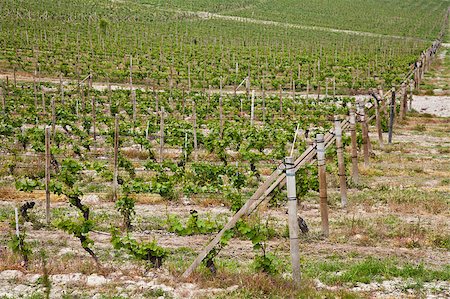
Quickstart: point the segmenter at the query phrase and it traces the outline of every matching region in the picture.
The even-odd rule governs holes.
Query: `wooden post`
[[[37,112],[38,106],[37,91],[36,74],[37,70],[35,69],[33,77],[33,85],[34,99],[35,109]],[[1,90],[0,92],[0,98],[1,96]]]
[[[222,79],[220,79],[220,85],[219,104],[219,113],[220,137],[222,140],[223,136],[224,127],[223,114],[223,103],[222,84]],[[242,114],[242,97],[241,99],[241,116]]]
[[[131,92],[132,101],[133,111],[133,128],[135,127],[136,123],[137,108],[136,97],[136,93],[135,89],[132,89]]]
[[[248,66],[248,74],[246,82],[246,89],[247,99],[250,99],[250,90],[251,86],[250,83],[251,85],[250,76],[250,63]]]
[[[51,135],[52,133],[52,138],[54,138],[56,129],[56,114],[55,99],[53,98],[52,97],[51,104],[52,122],[52,130]]]
[[[48,125],[45,129],[45,184],[46,206],[46,220],[47,224],[50,224],[50,162],[51,158],[50,145],[50,133]]]
[[[41,97],[43,112],[45,115],[46,111],[46,107],[45,96],[44,91],[41,85]]]
[[[0,86],[0,96],[2,103],[2,111],[4,115],[6,112],[6,96],[4,92],[3,93],[3,88],[4,87]]]
[[[251,116],[250,125],[253,126],[254,124],[254,113],[255,97],[255,90],[252,90],[251,105]]]
[[[390,113],[389,126],[388,139],[388,143],[391,144],[392,142],[393,127],[395,114],[395,99],[396,101],[395,92],[395,88],[392,89],[392,94],[390,106]]]
[[[384,145],[383,140],[382,129],[380,112],[380,108],[381,100],[380,103],[375,95],[373,95],[374,99],[375,113],[376,120],[376,124],[379,142],[380,147],[383,148]]]
[[[14,88],[17,88],[16,73],[16,67],[14,67],[13,70],[13,78]]]
[[[183,86],[182,91],[182,118],[184,118],[185,110],[186,101],[185,100],[185,91]]]
[[[360,116],[360,120],[362,131],[363,154],[364,158],[364,166],[367,167],[369,166],[369,146],[368,131],[365,114],[364,104],[363,102],[359,102],[357,107],[359,116]]]
[[[237,82],[239,74],[239,65],[237,61],[236,63],[235,78],[234,91],[234,95],[236,98],[238,85]]]
[[[194,100],[193,102],[192,110],[193,116],[193,133],[194,151],[194,160],[197,161],[198,159],[198,153],[197,134],[197,121],[196,108],[196,104]]]
[[[93,137],[94,155],[96,152],[96,101],[94,95],[92,98],[92,112],[91,110],[92,116],[93,133]]]
[[[160,148],[159,153],[160,159],[160,163],[162,163],[163,159],[164,141],[164,115],[165,111],[164,107],[161,107],[160,116]]]
[[[131,54],[130,57],[130,66],[129,70],[130,74],[129,81],[130,87],[130,91],[134,90],[133,89],[132,73],[132,60],[133,58]]]
[[[295,99],[295,80],[294,82],[292,71],[291,74],[291,91],[293,102]]]
[[[402,121],[405,119],[407,107],[408,96],[407,91],[407,87],[405,82],[403,82],[401,87],[402,97],[401,95],[400,108],[400,120]]]
[[[265,96],[265,94],[264,81],[262,84],[262,110],[263,110],[262,112],[263,124],[265,124],[266,114]]]
[[[342,132],[341,123],[337,115],[334,119],[335,131],[336,143],[338,163],[338,172],[340,184],[341,204],[344,209],[347,205],[347,189],[345,169],[344,156],[342,138]]]
[[[352,179],[355,184],[359,184],[358,158],[357,142],[356,129],[356,118],[354,110],[351,107],[350,112],[350,116],[349,120],[350,122],[351,142],[352,148],[351,152],[352,156]]]
[[[191,76],[190,67],[190,63],[188,63],[188,93],[192,92],[191,91]]]
[[[119,140],[119,115],[115,113],[115,121],[114,142],[114,163],[113,184],[113,200],[117,202],[118,196],[118,160]]]
[[[61,103],[63,106],[65,102],[64,99],[64,89],[63,84],[62,75],[61,72],[59,77],[60,83],[60,91]]]
[[[280,108],[280,116],[282,115],[283,111],[283,103],[282,88],[280,84],[279,94]]]
[[[299,244],[299,230],[297,210],[296,183],[294,161],[292,157],[285,157],[286,173],[287,196],[288,202],[288,223],[289,227],[290,249],[291,260],[293,272],[293,281],[295,287],[299,287],[301,279],[300,261]]]
[[[310,82],[308,79],[307,81],[306,96],[307,101],[309,97],[310,86]]]
[[[21,238],[20,237],[19,222],[18,209],[17,207],[14,208],[15,216],[15,230],[17,238]],[[19,246],[21,246],[20,240],[19,242]]]
[[[318,169],[319,181],[319,187],[320,207],[322,228],[322,232],[325,237],[329,237],[329,225],[328,214],[327,191],[326,175],[325,164],[325,157],[324,138],[324,134],[316,134],[317,154]]]
[[[414,81],[412,80],[409,85],[410,86],[409,99],[409,111],[412,111],[412,105],[413,97]]]
[[[159,109],[159,95],[157,91],[154,91],[155,97],[155,112],[158,113]]]
[[[334,76],[333,79],[333,98],[336,98],[336,80]]]

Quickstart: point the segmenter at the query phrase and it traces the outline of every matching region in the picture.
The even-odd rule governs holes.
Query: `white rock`
[[[87,285],[90,286],[99,286],[107,283],[109,281],[104,276],[95,274],[93,274],[87,277]]]
[[[20,284],[15,287],[14,286],[13,292],[19,295],[24,295],[30,292],[31,292],[31,288],[25,285]]]
[[[82,197],[82,203],[87,204],[91,204],[89,205],[96,204],[100,203],[100,201],[99,196],[94,194],[90,194]]]
[[[0,280],[6,280],[17,279],[23,277],[24,274],[20,271],[16,270],[6,270],[1,272],[0,273]]]
[[[58,274],[52,275],[51,274],[50,279],[53,284],[59,284],[64,285],[70,283],[76,283],[83,282],[85,281],[85,277],[83,274],[79,273],[71,273],[69,274]]]
[[[183,288],[190,289],[188,290],[192,290],[196,288],[196,285],[191,283],[185,283],[184,285],[183,283]]]
[[[36,283],[37,281],[41,276],[42,275],[36,274],[28,274],[24,276],[26,277],[25,278],[28,282],[32,283]]]
[[[76,254],[76,251],[72,250],[74,249],[68,248],[63,248],[58,252],[58,256],[62,256],[68,254]]]
[[[233,292],[237,290],[238,288],[239,290],[239,286],[238,285],[234,285],[232,286],[231,286],[227,288],[226,289],[227,292]]]
[[[155,285],[150,288],[153,290],[157,290],[159,289],[163,291],[164,292],[170,293],[173,292],[174,289],[172,287],[164,285],[165,284],[161,284],[159,285]]]

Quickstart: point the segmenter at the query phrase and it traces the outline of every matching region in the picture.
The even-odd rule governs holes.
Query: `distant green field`
[[[168,1],[154,0],[137,0],[138,2],[151,4],[158,7],[185,10],[203,10],[223,14],[298,24],[377,33],[433,39],[440,30],[443,16],[450,4],[449,0],[325,0],[280,0],[274,1],[262,0],[250,1],[242,0],[236,1],[202,0],[187,1],[179,0]]]
[[[425,38],[435,38],[440,29],[447,1],[384,1],[382,6],[378,1],[357,1],[351,5],[345,0],[334,2],[302,1],[293,6],[287,1],[178,1],[130,0],[121,1],[91,0],[58,1],[4,0],[0,2],[0,71],[16,71],[31,73],[38,68],[41,75],[80,78],[92,72],[96,80],[127,82],[129,74],[129,56],[133,55],[133,75],[135,81],[161,87],[168,87],[171,81],[175,88],[187,88],[189,74],[192,88],[219,87],[220,77],[227,86],[238,84],[251,72],[251,85],[268,89],[290,89],[294,80],[296,90],[305,91],[308,81],[312,90],[335,77],[339,88],[356,90],[399,83],[422,50],[429,46],[431,41],[413,38],[376,37],[324,31],[201,17],[183,11],[207,11],[294,23]],[[346,7],[352,7],[353,13],[347,12]]]

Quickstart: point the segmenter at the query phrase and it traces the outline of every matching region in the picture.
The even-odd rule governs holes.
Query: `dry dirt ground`
[[[393,144],[386,144],[387,137],[384,133],[384,146],[379,145],[373,126],[370,134],[373,151],[368,168],[359,163],[360,181],[357,185],[349,181],[348,207],[341,209],[336,171],[332,166],[328,174],[330,217],[330,237],[325,239],[321,234],[320,213],[317,193],[313,192],[300,199],[299,212],[308,224],[311,231],[300,239],[303,286],[299,292],[290,291],[289,241],[286,237],[286,208],[263,205],[249,220],[265,223],[273,232],[266,244],[266,250],[277,255],[275,267],[278,274],[269,275],[259,273],[254,267],[254,257],[261,254],[261,250],[253,250],[251,241],[244,238],[233,238],[216,259],[217,273],[215,277],[202,265],[189,280],[181,280],[179,276],[214,234],[183,236],[168,232],[167,215],[178,215],[183,221],[188,218],[190,209],[197,210],[201,218],[210,218],[222,224],[232,213],[218,201],[185,199],[175,202],[157,200],[139,200],[136,207],[132,236],[143,241],[157,240],[158,244],[169,250],[169,255],[159,269],[152,268],[123,251],[113,249],[110,240],[109,230],[111,226],[120,226],[121,219],[113,204],[107,201],[102,194],[89,194],[84,201],[91,206],[96,227],[91,236],[95,243],[93,248],[99,257],[101,266],[97,267],[75,238],[62,231],[44,225],[44,207],[42,194],[21,193],[4,187],[0,188],[0,298],[44,298],[47,290],[51,298],[282,298],[290,297],[411,298],[450,298],[450,208],[450,108],[448,97],[419,96],[413,99],[413,108],[419,112],[409,112],[407,120],[395,124]],[[32,245],[33,252],[27,269],[22,265],[20,256],[11,252],[6,245],[13,232],[13,209],[28,199],[33,199],[38,202],[32,213],[34,220],[21,227],[27,231],[26,241]],[[74,211],[63,198],[53,198],[51,218],[56,219],[65,215],[74,215]],[[50,289],[43,278],[44,268],[48,273]],[[46,256],[46,268],[42,262],[42,254]],[[443,73],[442,68],[435,73]]]
[[[323,238],[320,233],[320,214],[317,193],[311,193],[301,200],[299,211],[310,227],[309,236],[303,236],[300,242],[305,281],[315,291],[327,290],[332,295],[339,295],[342,290],[355,293],[357,297],[376,297],[387,298],[415,296],[443,298],[450,295],[450,284],[448,280],[449,255],[450,149],[450,119],[424,114],[411,113],[405,121],[396,125],[393,144],[380,147],[371,133],[373,153],[369,167],[360,166],[361,180],[358,185],[351,184],[348,208],[340,208],[336,173],[328,173],[330,214],[330,238]],[[38,222],[43,222],[43,203],[39,200],[34,212],[37,220],[34,224],[27,223],[27,241],[33,244],[33,254],[28,269],[24,269],[19,258],[3,246],[0,255],[0,297],[15,298],[36,295],[45,291],[41,276],[43,269],[38,253],[43,249],[48,257],[47,266],[51,280],[50,298],[61,298],[64,294],[67,298],[160,297],[190,298],[222,296],[242,297],[247,292],[253,292],[239,276],[254,279],[258,275],[252,267],[252,261],[259,252],[252,249],[252,242],[244,239],[233,239],[218,257],[218,275],[214,279],[203,266],[190,280],[182,281],[177,277],[213,235],[180,236],[167,232],[167,214],[179,215],[181,219],[187,219],[190,209],[196,209],[201,216],[222,221],[232,214],[227,207],[195,201],[163,202],[137,205],[133,236],[148,241],[155,239],[162,246],[169,249],[171,254],[160,269],[146,268],[144,263],[133,259],[124,252],[114,250],[110,244],[109,225],[120,225],[120,219],[112,204],[93,194],[86,199],[93,211],[97,231],[91,234],[95,242],[94,249],[100,257],[102,267],[98,269],[76,239],[57,229],[44,227],[40,228]],[[257,213],[263,220],[270,219],[270,224],[277,233],[267,242],[267,249],[277,255],[281,261],[279,277],[289,277],[289,243],[285,237],[286,209],[263,206]],[[339,276],[352,271],[359,265],[365,265],[369,257],[383,263],[392,263],[400,268],[408,265],[431,271],[441,271],[442,275],[431,278],[380,273],[370,276],[370,281],[358,281],[357,277],[340,280]],[[2,246],[9,240],[14,206],[27,199],[27,195],[12,196],[3,188],[0,205]],[[53,203],[53,217],[56,218],[74,211],[63,200]],[[336,265],[337,269],[326,269],[326,263]],[[274,296],[268,289],[266,296]]]

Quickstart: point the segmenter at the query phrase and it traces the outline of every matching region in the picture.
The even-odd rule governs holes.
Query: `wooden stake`
[[[350,119],[349,117],[350,125],[351,138],[352,152],[351,150],[352,156],[352,179],[355,184],[359,184],[358,158],[357,142],[356,129],[356,118],[354,110],[351,107],[350,112]]]
[[[336,146],[337,150],[338,166],[338,172],[340,184],[341,204],[344,209],[347,205],[347,189],[345,169],[344,156],[342,138],[342,132],[341,123],[338,117],[339,116],[335,116],[335,120],[334,122],[335,128]]]
[[[2,101],[2,111],[4,115],[6,112],[6,95],[3,90],[3,88],[4,87],[0,86],[0,97]]]
[[[333,98],[336,98],[336,79],[337,78],[333,77]]]
[[[50,145],[50,133],[48,125],[45,129],[45,184],[46,206],[46,220],[47,224],[50,224],[50,162],[51,158]]]
[[[383,148],[384,145],[382,131],[381,119],[380,112],[380,108],[381,100],[380,103],[375,95],[373,95],[374,99],[375,113],[376,120],[376,124],[379,142],[380,147]]]
[[[94,155],[96,152],[96,102],[95,97],[92,97],[92,112],[91,110],[92,116],[93,133],[93,137]]]
[[[369,167],[369,146],[368,131],[366,119],[365,114],[364,104],[363,102],[359,102],[357,106],[359,117],[360,115],[360,120],[362,131],[362,139],[363,149],[364,163],[365,167]]]
[[[56,99],[52,98],[51,103],[52,122],[52,130],[51,135],[52,133],[52,138],[54,138],[56,129],[56,115],[55,100]]]
[[[391,144],[392,142],[393,127],[395,115],[395,99],[396,101],[395,94],[395,88],[392,89],[392,94],[390,106],[390,113],[389,126],[388,139],[388,143]]]
[[[114,163],[113,184],[113,200],[116,201],[118,200],[118,161],[119,141],[119,115],[115,113],[115,121],[114,142]]]
[[[160,158],[160,162],[161,164],[163,160],[164,142],[164,115],[165,111],[164,107],[161,107],[160,118],[160,149],[159,153]]]
[[[329,225],[328,214],[327,191],[326,175],[325,164],[325,159],[324,138],[324,134],[317,134],[316,138],[317,150],[318,173],[319,177],[319,187],[320,207],[322,227],[322,232],[325,237],[329,237]]]
[[[286,173],[287,196],[288,202],[288,224],[289,228],[290,248],[291,261],[293,272],[293,281],[295,287],[299,287],[301,280],[300,260],[299,245],[299,229],[297,211],[296,183],[295,175],[294,162],[292,157],[285,157]]]
[[[409,111],[412,111],[412,105],[413,97],[414,81],[411,81],[410,84],[409,100]]]
[[[19,222],[18,209],[16,206],[14,210],[15,212],[15,222],[16,234],[17,238],[21,238],[20,237]],[[20,240],[19,242],[19,247],[20,245]]]
[[[33,85],[34,99],[35,109],[37,112],[38,106],[37,91],[36,74],[37,70],[35,69],[33,77]],[[0,98],[1,96],[1,90],[0,92]]]
[[[131,91],[131,95],[133,108],[133,128],[135,127],[136,123],[137,109],[136,96],[136,92],[133,88]]]
[[[44,91],[41,85],[41,97],[43,112],[45,115],[46,111],[46,107],[45,96]]]
[[[280,116],[282,115],[283,111],[283,102],[282,89],[280,84],[279,94],[280,106]]]
[[[262,102],[263,118],[263,122],[265,125],[266,113],[265,96],[264,82],[262,84]]]
[[[222,140],[223,136],[224,127],[223,114],[223,103],[222,86],[222,79],[220,79],[220,86],[219,103],[219,111],[220,133],[220,137]],[[241,116],[242,114],[242,98],[241,100]]]
[[[197,134],[197,121],[196,108],[196,104],[194,100],[193,102],[192,110],[193,116],[193,133],[194,151],[194,160],[197,161],[198,159],[198,153]]]
[[[406,115],[407,105],[408,96],[407,91],[406,83],[404,81],[401,86],[401,90],[402,94],[400,102],[400,121],[403,121]]]
[[[61,103],[63,106],[65,102],[64,99],[64,89],[63,84],[62,75],[61,72],[59,77],[60,83],[60,91]]]
[[[14,66],[13,71],[13,78],[14,88],[17,88],[16,73],[16,69]]]
[[[190,67],[190,63],[188,63],[188,93],[192,92],[191,91],[191,78]]]
[[[251,105],[251,116],[250,125],[253,126],[254,124],[254,113],[255,97],[255,90],[252,90]]]

